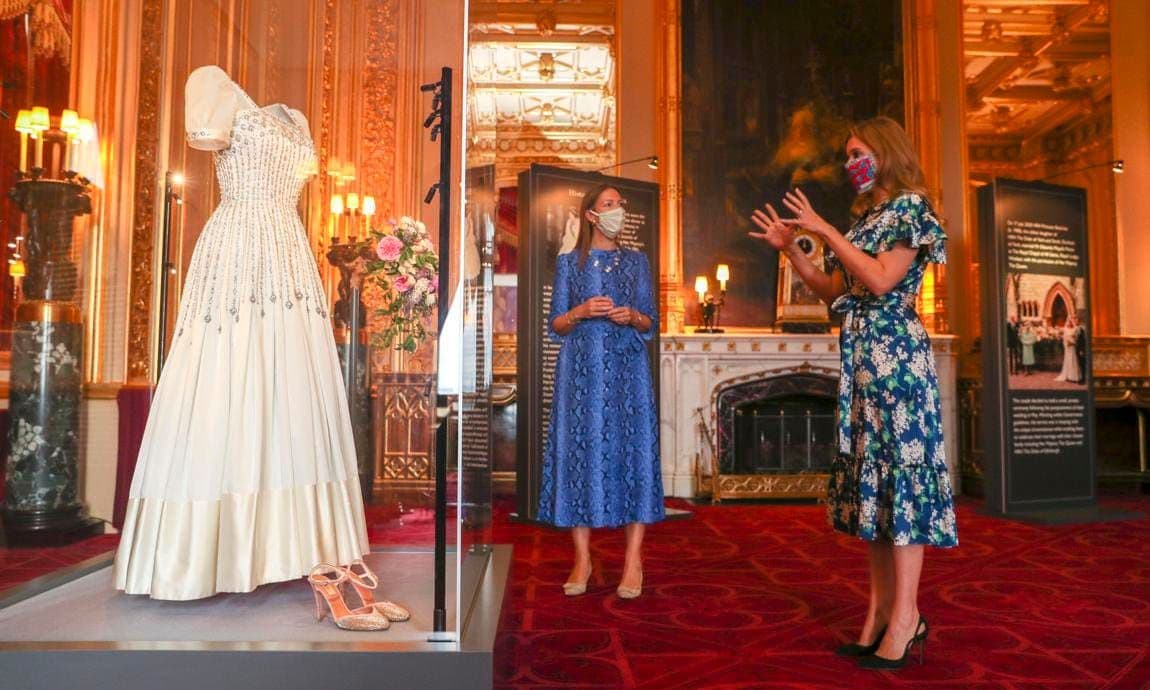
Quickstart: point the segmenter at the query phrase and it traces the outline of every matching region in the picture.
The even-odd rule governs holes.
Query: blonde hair
[[[914,193],[924,197],[930,204],[931,200],[925,182],[925,178],[912,142],[903,127],[890,117],[880,116],[857,123],[849,129],[849,135],[859,139],[873,151],[878,164],[878,171],[875,186],[871,191],[861,194],[852,206],[852,212],[858,215],[874,204],[876,199],[873,189],[880,188],[886,191],[890,199],[904,193]]]

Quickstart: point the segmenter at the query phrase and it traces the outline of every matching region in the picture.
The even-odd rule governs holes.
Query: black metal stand
[[[174,266],[170,259],[172,208],[173,202],[180,204],[183,200],[174,192],[175,182],[175,174],[168,170],[165,174],[165,182],[162,224],[162,248],[158,322],[157,373],[157,377],[163,367],[166,354],[165,346],[167,335],[168,299],[170,287],[170,280]]]
[[[438,324],[437,333],[441,337],[448,310],[451,247],[450,186],[452,155],[451,142],[452,94],[452,69],[443,66],[440,81],[420,86],[422,91],[434,91],[432,111],[423,124],[425,128],[431,128],[430,134],[432,142],[438,140],[440,145],[440,172],[438,181],[430,187],[423,202],[430,203],[438,190],[439,196],[439,249]],[[446,396],[437,396],[436,440],[435,446],[435,571],[433,633],[444,633],[447,629],[446,593],[446,522],[447,500],[447,415],[441,411],[450,404]],[[432,641],[449,641],[433,634]]]

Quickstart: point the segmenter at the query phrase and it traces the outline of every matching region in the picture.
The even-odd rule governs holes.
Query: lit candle
[[[726,284],[730,277],[729,266],[726,264],[718,264],[716,272],[716,278],[720,284],[720,290],[724,292],[726,291]]]
[[[73,156],[72,149],[73,144],[80,130],[80,123],[78,115],[76,111],[67,109],[62,112],[60,122],[60,130],[66,134],[63,166],[64,170],[71,170]]]
[[[697,293],[700,304],[704,301],[705,295],[708,290],[708,281],[705,275],[698,275],[695,280],[695,290]]]
[[[18,113],[15,125],[15,129],[20,133],[20,154],[19,163],[17,167],[22,172],[27,164],[27,138],[29,134],[35,136],[36,131],[32,126],[32,116],[31,111],[22,108]]]
[[[332,226],[331,233],[333,240],[340,237],[342,231],[340,221],[344,210],[343,197],[339,194],[334,194],[331,199],[330,205]]]
[[[43,132],[51,127],[49,109],[45,107],[33,107],[31,115],[31,126],[35,130],[36,144],[36,152],[35,167],[42,168],[43,148]]]
[[[359,195],[355,193],[348,193],[346,197],[346,206],[353,216],[359,208]]]
[[[376,214],[376,207],[375,200],[373,196],[368,195],[363,198],[363,207],[362,212],[365,218],[365,235],[371,232],[371,218]]]

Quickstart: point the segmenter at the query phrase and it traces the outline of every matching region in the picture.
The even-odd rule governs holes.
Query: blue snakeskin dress
[[[551,330],[551,336],[563,341],[557,361],[541,485],[538,519],[560,527],[615,527],[635,522],[650,523],[663,520],[664,512],[658,441],[658,420],[646,343],[658,330],[658,316],[649,264],[644,253],[627,249],[591,250],[583,267],[578,266],[578,250],[558,256],[549,324],[559,315],[594,296],[609,295],[616,306],[630,306],[652,319],[651,328],[644,334],[629,326],[620,326],[604,318],[582,320],[564,337]]]
[[[915,310],[915,301],[928,263],[946,263],[945,234],[928,201],[918,194],[905,193],[871,207],[852,227],[845,238],[872,257],[903,242],[920,250],[903,279],[887,295],[875,296],[848,272],[843,271],[847,292],[835,301],[831,308],[844,316],[840,333],[841,371],[838,400],[839,436],[828,488],[828,518],[834,529],[867,540],[903,545],[920,544],[944,547],[957,546],[957,529],[951,485],[945,458],[938,380],[929,337]],[[842,268],[837,258],[828,251],[827,268]]]

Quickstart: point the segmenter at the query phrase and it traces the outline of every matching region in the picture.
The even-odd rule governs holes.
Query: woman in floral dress
[[[865,668],[899,668],[920,642],[920,662],[928,628],[917,607],[917,593],[925,546],[950,547],[958,545],[951,485],[945,459],[937,378],[929,337],[915,311],[915,299],[928,263],[945,263],[945,234],[926,195],[921,169],[908,136],[896,122],[882,116],[856,125],[846,143],[847,173],[860,196],[855,208],[862,210],[845,236],[818,215],[800,189],[787,193],[783,202],[795,217],[782,219],[769,203],[751,217],[762,233],[751,233],[785,254],[803,280],[843,318],[840,336],[841,370],[838,405],[839,439],[828,488],[828,515],[834,529],[869,541],[870,599],[867,617],[856,642],[838,647],[839,654],[858,657]],[[802,227],[820,236],[826,244],[829,274],[819,270],[793,241],[795,227]]]

